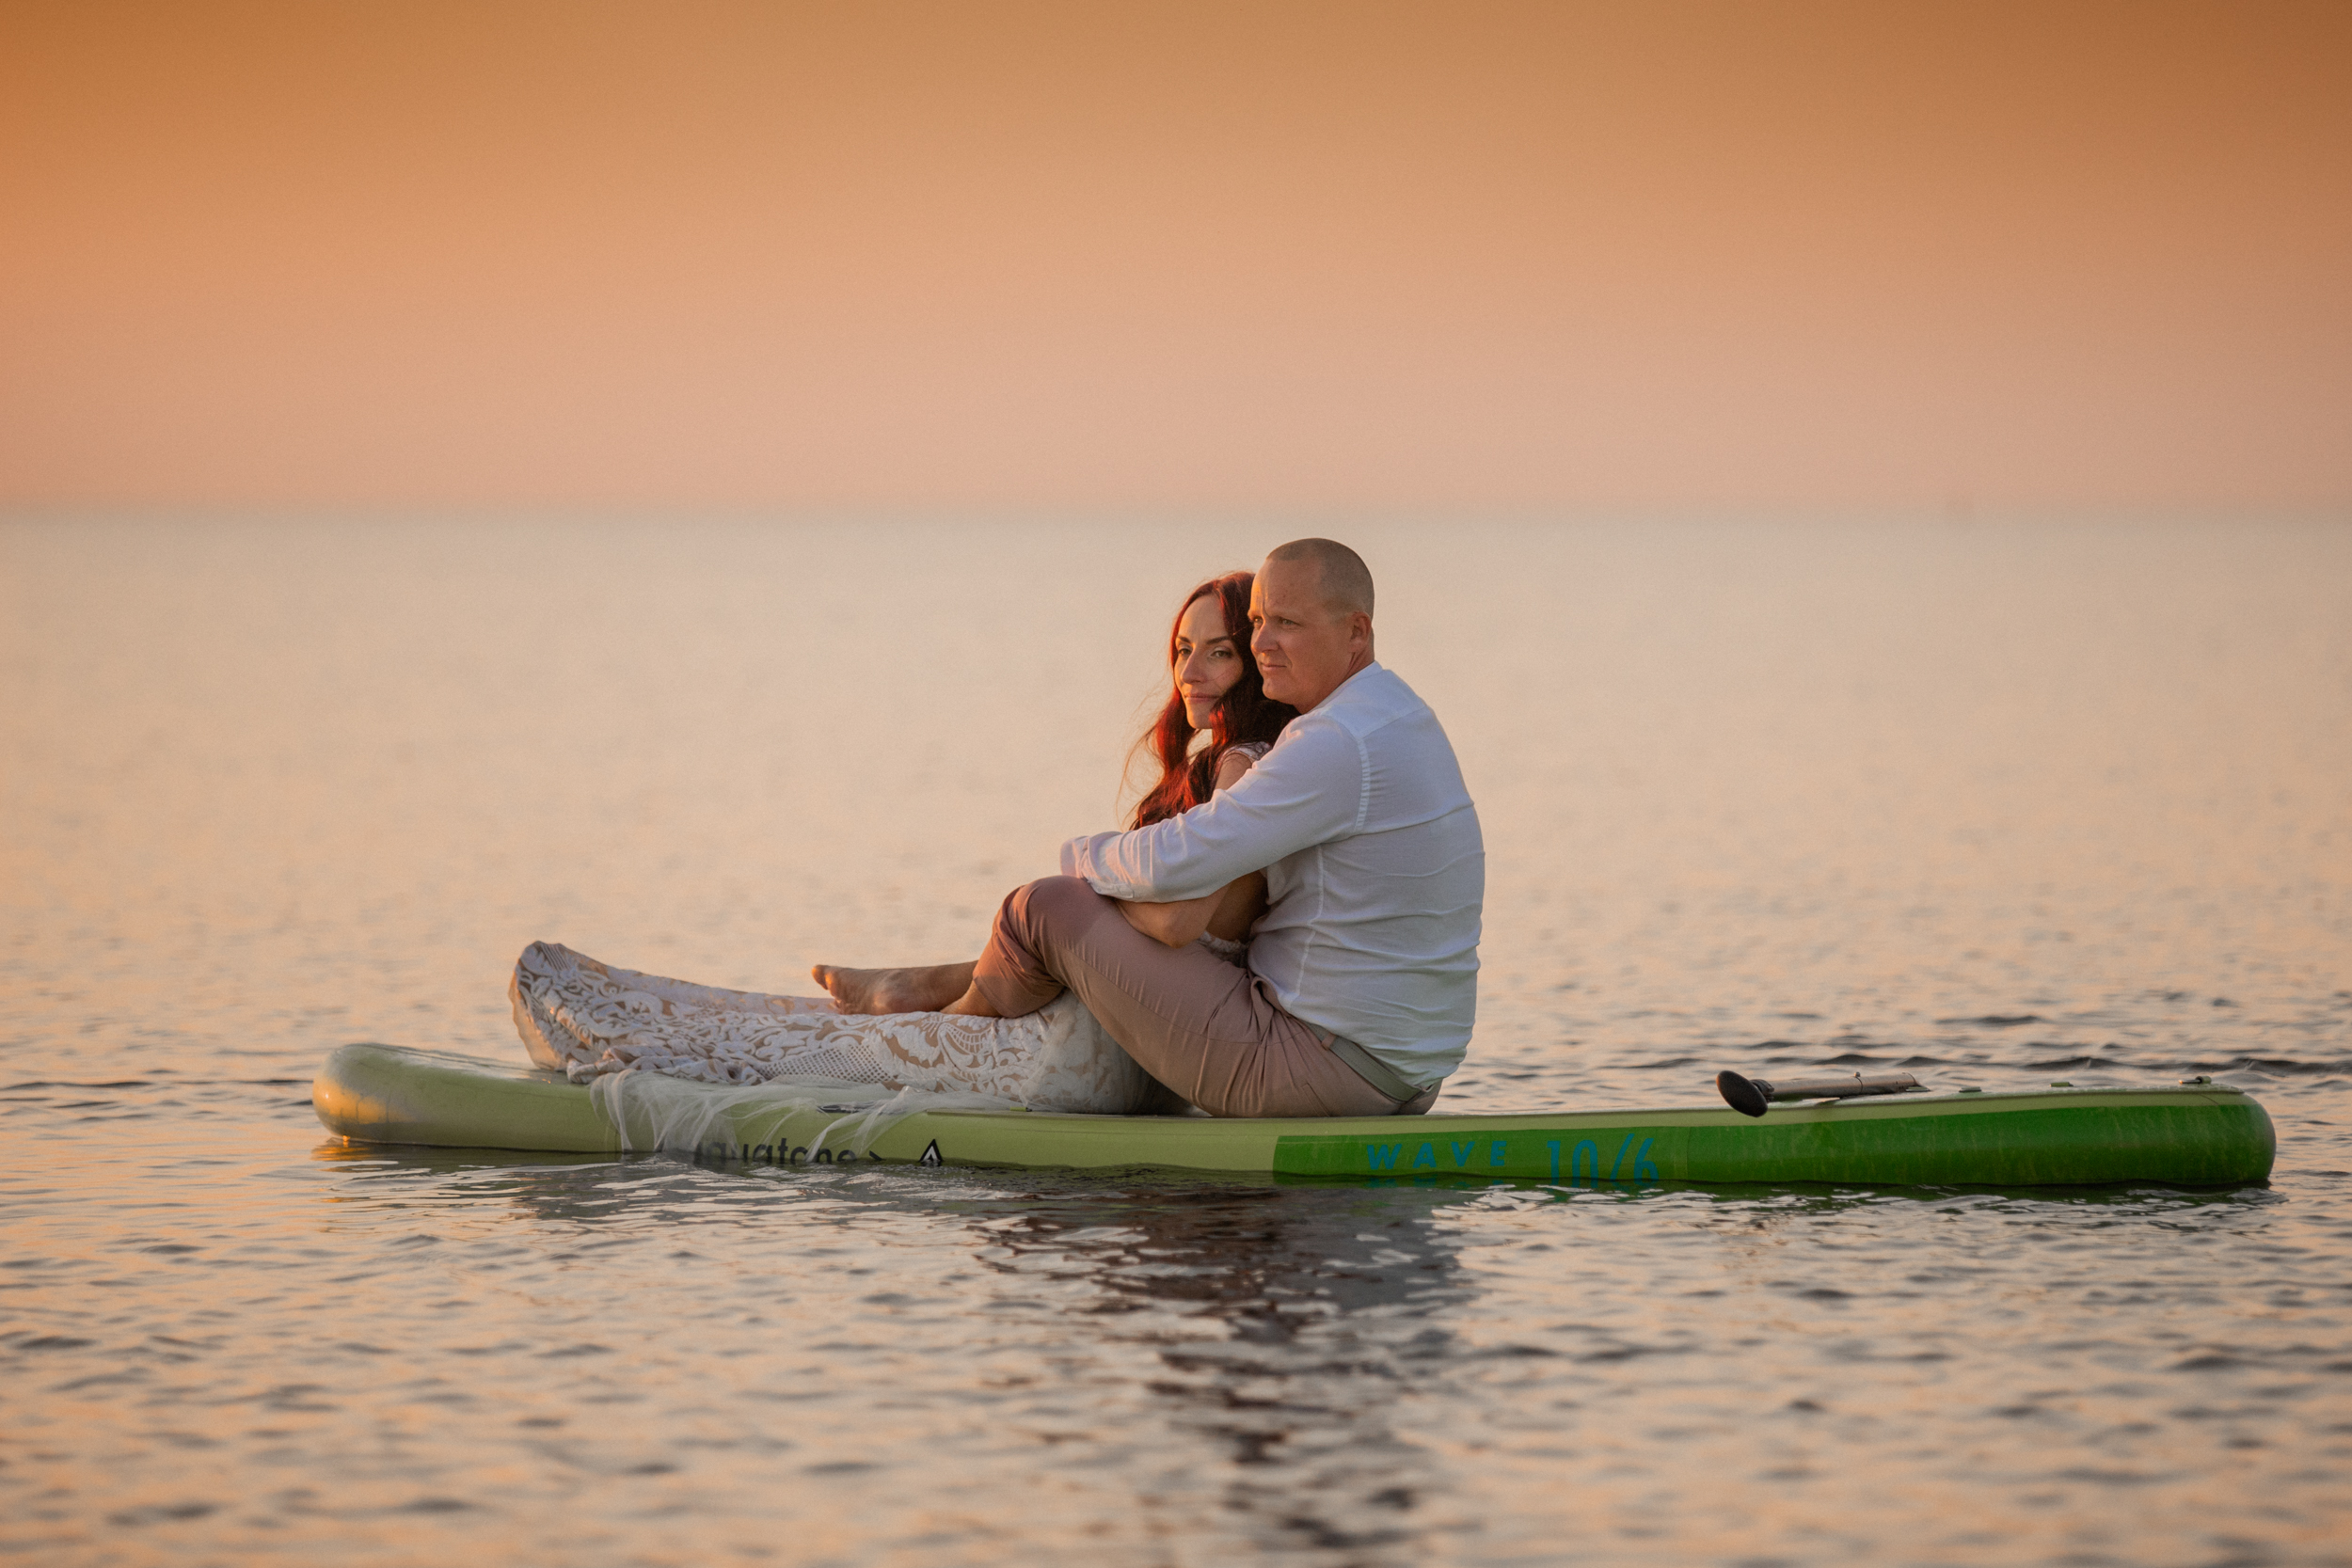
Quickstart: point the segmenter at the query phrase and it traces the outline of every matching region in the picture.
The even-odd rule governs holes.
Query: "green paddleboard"
[[[1223,1119],[956,1110],[917,1112],[885,1127],[867,1147],[853,1147],[844,1131],[856,1105],[761,1105],[757,1093],[694,1085],[667,1085],[670,1095],[709,1095],[710,1125],[688,1152],[708,1159],[780,1164],[915,1164],[1079,1169],[1153,1167],[1233,1174],[1386,1180],[1438,1177],[1532,1180],[1580,1187],[1810,1182],[1947,1185],[2083,1185],[2142,1181],[2208,1188],[2263,1181],[2272,1168],[2276,1138],[2268,1115],[2251,1097],[2222,1084],[1912,1094],[1779,1105],[1758,1119],[1718,1106],[1328,1119]],[[584,1087],[548,1071],[420,1050],[360,1043],[337,1049],[313,1085],[313,1105],[327,1131],[358,1142],[454,1148],[597,1153],[655,1147],[653,1129],[633,1127],[627,1141]]]

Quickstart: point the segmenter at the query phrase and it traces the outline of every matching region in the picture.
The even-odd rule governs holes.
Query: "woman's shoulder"
[[[1269,748],[1262,743],[1243,742],[1229,745],[1218,754],[1212,775],[1214,788],[1221,790],[1232,786],[1265,754]]]

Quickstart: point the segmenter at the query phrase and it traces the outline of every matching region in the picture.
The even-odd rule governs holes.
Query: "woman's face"
[[[1172,676],[1184,704],[1188,721],[1197,729],[1207,727],[1218,700],[1243,678],[1244,657],[1225,624],[1219,598],[1212,594],[1192,601],[1184,610],[1178,624]]]

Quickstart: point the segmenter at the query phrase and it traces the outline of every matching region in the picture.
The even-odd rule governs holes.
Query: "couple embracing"
[[[1151,1082],[1119,1109],[1172,1109],[1171,1096],[1216,1117],[1355,1117],[1423,1113],[1464,1055],[1473,1021],[1485,865],[1479,824],[1447,736],[1428,706],[1375,657],[1373,578],[1353,549],[1309,538],[1279,546],[1258,571],[1202,583],[1182,608],[1170,642],[1171,700],[1153,735],[1163,771],[1125,831],[1075,837],[1061,847],[1061,875],[1028,883],[1005,898],[976,962],[894,969],[816,968],[832,1005],[691,987],[612,970],[549,944],[533,944],[516,972],[516,1016],[534,1056],[554,1067],[603,1051],[603,1065],[664,1066],[625,1035],[729,1011],[772,1040],[753,1059],[738,1050],[723,1078],[842,1075],[895,1086],[1002,1089],[1007,1057],[1073,1037],[1057,1021],[1079,1021]],[[628,1004],[605,1008],[601,1039],[564,988],[581,984]],[[744,1023],[716,1027],[739,1047]]]

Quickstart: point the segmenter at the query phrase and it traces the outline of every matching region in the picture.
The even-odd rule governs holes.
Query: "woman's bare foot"
[[[812,975],[832,997],[838,1011],[847,1014],[878,1014],[943,1010],[964,996],[970,988],[976,964],[964,963],[882,969],[855,969],[818,964],[812,967]]]

